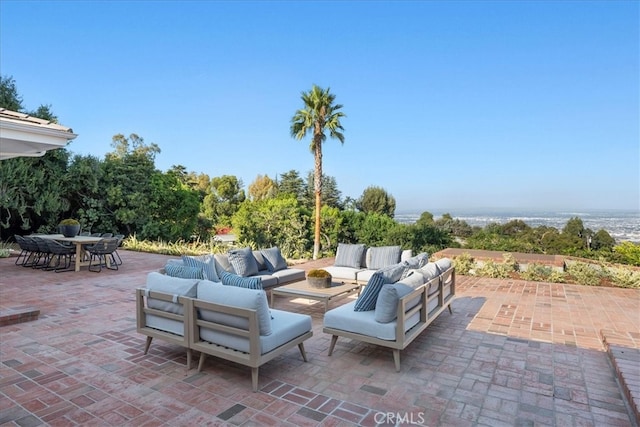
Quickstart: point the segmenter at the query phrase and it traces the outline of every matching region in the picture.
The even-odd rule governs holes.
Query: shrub
[[[457,274],[464,275],[469,275],[475,266],[475,262],[473,258],[472,258],[470,254],[465,252],[458,256],[453,258],[453,263]]]
[[[640,289],[640,271],[634,271],[628,268],[608,268],[608,275],[614,285],[621,287],[628,288]]]
[[[595,265],[582,262],[577,262],[567,265],[567,273],[572,276],[576,283],[583,285],[593,286],[597,286],[601,284],[603,278],[606,277],[606,272],[604,272],[600,266]]]
[[[476,275],[485,277],[496,278],[510,278],[510,272],[514,271],[512,267],[506,264],[502,263],[497,263],[492,260],[486,260],[483,265],[476,270]]]
[[[526,270],[520,273],[521,277],[526,280],[535,281],[542,281],[556,283],[565,283],[565,273],[554,270],[552,267],[535,263],[530,263]]]

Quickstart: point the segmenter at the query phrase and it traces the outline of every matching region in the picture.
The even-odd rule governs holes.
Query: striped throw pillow
[[[223,285],[258,290],[263,290],[261,277],[242,277],[235,274],[230,273],[226,272],[221,272],[221,281]]]
[[[336,258],[333,265],[338,266],[356,268],[361,268],[362,257],[364,253],[365,249],[365,244],[349,244],[339,243],[337,250]]]
[[[167,263],[165,266],[165,271],[168,276],[189,279],[204,279],[203,271],[202,268],[192,267],[187,266],[174,263]]]
[[[205,279],[216,282],[220,282],[220,280],[216,270],[215,263],[215,259],[213,255],[189,256],[183,255],[182,259],[185,266],[201,268],[203,272]]]
[[[376,270],[384,267],[398,263],[400,260],[401,250],[401,246],[384,246],[380,247],[372,247],[367,250],[367,268]]]
[[[391,284],[396,282],[400,279],[406,268],[404,264],[399,263],[380,269],[372,275],[364,289],[354,305],[354,311],[369,311],[375,309],[378,296],[384,284]]]

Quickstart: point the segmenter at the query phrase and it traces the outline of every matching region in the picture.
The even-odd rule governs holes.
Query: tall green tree
[[[323,89],[314,84],[309,92],[302,92],[301,96],[304,106],[293,115],[290,129],[292,137],[301,140],[311,131],[312,135],[310,149],[314,156],[315,224],[313,259],[317,259],[320,250],[320,246],[322,177],[322,145],[326,139],[325,131],[329,131],[330,137],[339,140],[342,145],[344,141],[343,128],[340,119],[346,116],[341,110],[343,106],[335,103],[335,95],[331,94],[329,88]]]
[[[22,99],[17,89],[15,81],[12,76],[0,76],[0,107],[5,108],[12,111],[22,111],[23,109]]]
[[[395,198],[388,193],[387,191],[380,187],[374,186],[370,186],[364,190],[362,195],[357,203],[358,209],[365,213],[376,213],[388,216],[388,217],[393,218],[395,213],[396,203]]]

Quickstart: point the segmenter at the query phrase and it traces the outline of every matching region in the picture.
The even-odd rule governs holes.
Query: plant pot
[[[80,225],[59,225],[59,232],[62,234],[66,237],[74,237],[78,235],[80,231]]]
[[[332,279],[332,277],[321,278],[317,277],[309,277],[308,276],[307,281],[310,286],[314,288],[327,288],[331,287]]]

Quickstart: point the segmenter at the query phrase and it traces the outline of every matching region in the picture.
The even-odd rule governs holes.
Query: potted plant
[[[60,233],[67,237],[73,237],[79,234],[80,230],[80,224],[78,220],[72,219],[63,219],[59,224],[58,228]]]
[[[325,270],[321,269],[312,269],[307,272],[307,281],[310,286],[316,288],[327,288],[331,287],[332,277],[330,273]]]

